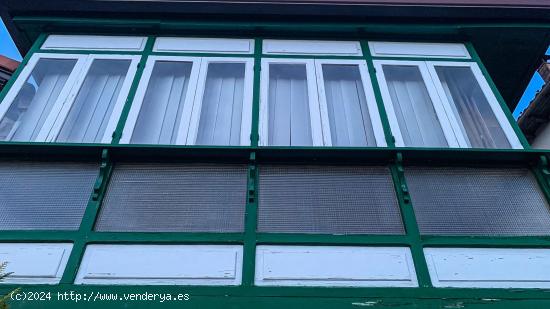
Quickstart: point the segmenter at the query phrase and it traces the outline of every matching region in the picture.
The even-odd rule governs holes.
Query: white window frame
[[[97,60],[130,60],[131,62],[114,106],[106,128],[100,143],[110,143],[112,140],[112,135],[116,128],[125,103],[136,72],[140,56],[124,55],[94,54],[86,56],[85,63],[78,77],[75,80],[70,92],[69,92],[65,103],[57,113],[51,113],[46,121],[53,123],[49,131],[42,131],[39,135],[39,139],[48,142],[55,142],[70,111],[94,61]]]
[[[431,61],[420,60],[414,61],[390,60],[375,60],[374,63],[384,104],[387,111],[389,123],[396,142],[396,147],[405,147],[400,128],[398,123],[389,92],[386,79],[382,67],[384,65],[393,65],[416,66],[419,68],[431,99],[438,118],[450,148],[469,148],[467,142],[467,138],[462,131],[459,120],[454,111],[455,108],[447,96],[435,69],[436,66],[447,67],[467,67],[471,69],[477,82],[480,86],[499,124],[513,149],[524,149],[520,141],[487,81],[477,63],[473,62]]]
[[[268,107],[269,91],[269,69],[271,64],[302,64],[306,66],[306,73],[310,118],[310,122],[312,137],[312,146],[323,146],[323,131],[321,123],[321,119],[317,85],[315,70],[315,64],[313,59],[290,59],[268,58],[263,58],[262,62],[260,92],[261,92],[260,105],[260,120],[259,131],[260,139],[259,146],[270,146],[268,140],[269,135],[268,131],[269,123]]]
[[[382,97],[387,113],[388,119],[392,133],[395,139],[395,143],[397,147],[417,147],[405,145],[401,131],[392,102],[387,82],[383,69],[383,65],[408,66],[413,66],[418,67],[431,100],[449,148],[466,148],[466,142],[460,130],[458,122],[454,116],[450,104],[441,95],[442,87],[438,90],[432,74],[429,68],[429,62],[425,61],[379,60],[375,60],[374,65],[381,92]],[[447,63],[445,62],[437,62],[440,63]]]
[[[194,94],[197,84],[201,58],[197,57],[167,56],[150,56],[147,61],[133,101],[125,124],[120,142],[122,144],[128,144],[130,143],[145,96],[152,74],[156,62],[160,62],[164,61],[171,62],[183,62],[192,63],[192,66],[186,95],[182,112],[182,117],[176,139],[176,145],[184,145],[186,142],[192,106],[193,106]]]
[[[361,79],[365,93],[369,115],[369,117],[375,138],[376,147],[386,147],[387,145],[381,120],[379,111],[368,71],[367,63],[362,60],[348,60],[326,59],[316,59],[315,61],[317,84],[319,95],[320,109],[322,120],[322,125],[324,141],[324,146],[332,146],[330,125],[328,113],[328,107],[326,98],[324,78],[324,74],[321,66],[325,64],[344,65],[357,65],[359,70]]]
[[[252,106],[253,84],[253,67],[254,63],[252,58],[209,57],[205,57],[201,59],[200,71],[198,75],[198,87],[196,88],[195,97],[190,120],[186,143],[188,145],[195,145],[198,134],[199,125],[204,95],[209,64],[214,63],[241,63],[245,64],[244,86],[243,95],[243,102],[241,119],[240,144],[242,146],[246,146],[250,145],[250,137],[252,121]]]
[[[68,96],[76,80],[81,73],[86,61],[88,55],[80,54],[59,54],[37,53],[32,56],[11,88],[0,105],[0,119],[2,119],[12,104],[34,69],[37,63],[42,59],[61,59],[76,60],[76,63],[69,75],[65,84],[61,90],[59,95],[53,105],[49,116],[58,114],[62,107],[68,99]],[[53,125],[53,121],[52,117],[48,117],[45,121],[39,133],[35,139],[28,141],[42,142],[46,141],[45,136],[45,132],[49,132]]]
[[[149,83],[156,62],[163,61],[192,63],[192,67],[183,109],[176,139],[176,145],[195,145],[199,125],[208,67],[209,63],[241,63],[245,64],[245,68],[243,102],[241,124],[241,130],[240,145],[245,146],[250,145],[250,137],[252,122],[252,103],[253,81],[253,58],[221,57],[196,57],[174,56],[152,56],[148,59],[126,122],[120,142],[122,144],[129,144],[131,140]]]
[[[459,123],[455,116],[453,105],[447,96],[441,81],[434,67],[465,67],[470,68],[473,74],[488,102],[494,114],[508,141],[513,149],[524,149],[518,137],[508,119],[504,111],[483,74],[477,63],[469,62],[432,61],[426,61],[427,65],[437,91],[450,117],[456,123],[452,125],[456,128],[458,137],[462,131]],[[465,136],[461,136],[462,147],[466,148],[468,147]]]

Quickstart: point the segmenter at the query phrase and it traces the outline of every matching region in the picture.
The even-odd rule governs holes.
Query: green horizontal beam
[[[197,242],[204,243],[242,243],[244,238],[243,233],[192,233],[170,232],[156,232],[152,233],[138,232],[93,232],[88,235],[88,242],[93,243],[172,243],[176,244],[179,243]]]

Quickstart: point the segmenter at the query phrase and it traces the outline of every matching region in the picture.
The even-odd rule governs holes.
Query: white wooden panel
[[[364,287],[369,286],[392,287],[414,287],[418,286],[411,254],[409,248],[395,247],[351,247],[329,246],[258,246],[256,254],[256,265],[255,284],[261,286],[353,286]]]
[[[177,51],[188,52],[201,52],[224,53],[238,53],[249,54],[253,53],[254,45],[253,40],[249,39],[233,39],[211,38],[189,38],[167,37],[161,37],[156,40],[153,49],[154,51],[167,52]]]
[[[70,254],[72,248],[72,244],[56,244],[34,243],[4,243],[0,245],[0,263],[7,262],[6,273],[13,272],[11,275],[4,279],[2,283],[11,284],[56,284],[60,281]]]
[[[50,35],[46,40],[42,46],[42,49],[47,49],[60,50],[64,49],[77,50],[110,50],[133,51],[139,51],[143,50],[146,42],[146,37],[116,36],[104,36],[82,35]]]
[[[242,246],[222,245],[89,245],[86,249],[75,283],[82,284],[171,284],[194,285],[239,285],[241,281],[242,265]]]
[[[321,55],[337,55],[360,56],[362,55],[360,43],[356,41],[317,41],[287,40],[263,40],[263,54],[298,54]]]
[[[511,249],[489,248],[426,248],[424,250],[432,282],[435,287],[465,287],[488,288],[550,288],[550,249]]]
[[[456,43],[423,43],[401,42],[369,42],[369,47],[373,56],[409,57],[433,57],[456,58],[470,59],[471,58],[464,44]]]

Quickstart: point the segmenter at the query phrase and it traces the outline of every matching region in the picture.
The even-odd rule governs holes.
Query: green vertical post
[[[100,169],[90,198],[81,222],[79,230],[70,255],[63,275],[59,283],[73,283],[76,277],[81,260],[84,253],[88,237],[93,230],[94,226],[112,171],[112,163],[109,157],[109,149],[103,149],[102,153]]]
[[[421,287],[432,287],[432,285],[428,269],[423,250],[420,232],[416,219],[404,173],[403,160],[402,153],[398,152],[394,163],[390,165],[390,169],[403,219],[403,221],[414,264],[420,288]]]
[[[381,93],[379,84],[377,78],[372,56],[367,41],[362,40],[360,43],[362,48],[363,56],[367,64],[371,85],[372,85],[380,117],[384,132],[385,137],[388,147],[393,148],[395,147],[395,140],[392,134],[391,129],[386,111],[384,106],[383,99]]]
[[[254,284],[256,245],[256,237],[258,205],[258,172],[255,157],[255,152],[251,152],[250,157],[250,162],[248,167],[247,184],[247,195],[245,219],[244,251],[243,256],[243,286],[253,286]]]
[[[262,48],[262,42],[263,42],[261,38],[255,38],[254,43],[254,69],[253,84],[252,119],[251,133],[250,137],[251,141],[251,146],[257,147],[259,143],[259,124],[260,102],[261,62]]]
[[[112,144],[119,144],[125,124],[139,84],[148,58],[152,52],[155,39],[155,36],[149,36],[146,43],[142,56],[138,64],[138,67],[131,85],[127,99],[125,103],[119,120],[117,126],[113,135]]]

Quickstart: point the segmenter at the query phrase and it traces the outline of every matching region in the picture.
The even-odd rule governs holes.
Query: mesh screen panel
[[[275,165],[259,167],[259,213],[258,230],[262,232],[295,233],[356,234],[403,234],[404,230],[389,169],[385,167],[339,166],[298,166]]]
[[[244,214],[246,199],[247,167],[243,165],[177,164],[120,164],[115,166],[96,226],[97,231],[152,232],[242,232],[244,225]]]
[[[510,236],[550,235],[550,212],[549,207],[533,175],[526,169],[462,168],[430,168],[411,167],[404,169],[418,223],[422,234],[453,235]]]
[[[98,174],[98,165],[85,163],[21,162],[1,162],[0,167],[0,230],[77,230],[80,224],[88,202],[91,196],[93,186]]]

